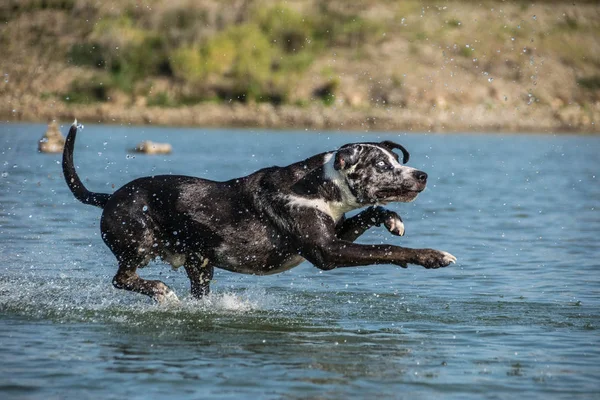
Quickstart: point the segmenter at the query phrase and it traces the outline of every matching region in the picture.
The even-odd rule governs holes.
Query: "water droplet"
[[[532,20],[537,20],[537,16],[535,15],[534,14],[532,18],[534,19]]]
[[[489,83],[493,82],[494,78],[490,77],[489,79],[488,77],[488,82],[491,82]]]
[[[9,173],[7,172],[3,172],[1,175],[2,178],[4,178],[8,177]]]
[[[149,209],[148,208],[145,204],[142,209],[143,209],[144,213],[145,212]]]

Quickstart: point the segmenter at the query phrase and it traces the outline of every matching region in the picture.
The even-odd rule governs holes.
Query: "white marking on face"
[[[388,158],[389,163],[396,169],[401,168],[407,168],[405,167],[397,161],[396,157],[392,154],[392,152],[385,149],[380,148],[380,149]]]
[[[379,146],[378,146],[371,144],[359,144],[362,146],[375,148],[382,152],[388,159],[389,163],[396,169],[401,168],[407,168],[409,167],[405,167],[397,161],[396,157],[393,152]]]
[[[396,159],[391,151],[385,149],[378,146],[372,145],[367,144],[366,146],[374,147],[378,149],[387,156],[390,163],[396,170],[400,170],[401,174],[401,180],[408,182],[415,181],[414,171],[417,171],[417,169],[400,164]],[[410,200],[410,201],[414,201],[414,198]]]

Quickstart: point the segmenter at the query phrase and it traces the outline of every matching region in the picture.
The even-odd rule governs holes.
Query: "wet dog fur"
[[[136,271],[158,257],[175,267],[183,266],[190,280],[192,296],[199,298],[208,294],[215,267],[241,273],[263,275],[285,271],[307,260],[321,270],[377,264],[393,264],[403,267],[413,263],[428,268],[445,267],[457,259],[447,252],[430,249],[414,249],[385,244],[369,245],[353,243],[370,227],[383,225],[394,235],[404,235],[404,224],[397,214],[380,206],[392,202],[411,202],[426,188],[427,173],[404,165],[410,156],[404,147],[391,141],[347,144],[334,151],[325,152],[288,166],[264,168],[247,176],[220,182],[189,176],[175,175],[149,176],[133,180],[111,194],[91,192],[85,188],[75,170],[73,156],[77,127],[75,122],[68,133],[63,155],[63,170],[66,181],[74,196],[82,202],[102,208],[101,229],[103,240],[117,258],[118,270],[112,281],[115,287],[147,295],[158,301],[177,299],[173,291],[161,281],[142,279]],[[344,215],[353,210],[367,208],[349,219]],[[394,150],[401,150],[402,162]]]

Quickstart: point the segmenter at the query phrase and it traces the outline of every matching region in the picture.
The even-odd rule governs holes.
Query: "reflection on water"
[[[137,176],[164,173],[188,174],[226,180],[271,165],[289,163],[348,142],[385,139],[399,141],[411,151],[411,165],[429,173],[430,186],[414,203],[389,206],[402,215],[408,233],[404,238],[393,237],[380,228],[367,233],[361,242],[439,248],[457,255],[459,263],[443,270],[378,266],[322,272],[306,264],[278,276],[254,277],[218,271],[211,296],[201,301],[190,299],[186,274],[155,262],[141,272],[146,277],[166,281],[183,301],[175,305],[157,305],[147,298],[114,289],[110,282],[116,268],[113,257],[99,236],[99,210],[74,201],[62,179],[58,156],[37,154],[34,147],[43,125],[1,125],[0,209],[0,391],[9,397],[170,398],[260,398],[419,397],[479,398],[493,394],[501,398],[512,396],[590,397],[598,392],[600,353],[596,345],[600,323],[600,282],[597,240],[600,229],[597,138],[572,136],[428,135],[202,130],[88,125],[79,137],[74,161],[90,189],[109,192]],[[124,151],[144,139],[170,142],[175,150],[171,156],[131,157]]]

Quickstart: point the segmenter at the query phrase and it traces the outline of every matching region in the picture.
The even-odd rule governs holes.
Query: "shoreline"
[[[15,102],[0,99],[0,119],[5,122],[34,122],[47,123],[53,120],[60,121],[78,120],[87,123],[147,125],[183,127],[216,127],[346,131],[390,131],[448,133],[481,133],[490,132],[523,133],[567,133],[600,134],[600,104],[591,109],[572,105],[562,110],[553,110],[550,106],[532,105],[514,109],[499,106],[496,110],[482,105],[473,106],[469,105],[453,108],[430,107],[426,109],[418,109],[391,107],[360,108],[312,105],[302,107],[287,105],[277,106],[267,103],[245,104],[221,104],[207,103],[177,108],[120,105],[111,103],[88,104],[75,106],[59,102],[29,101],[27,106],[22,108]]]
[[[50,2],[11,0],[7,7],[0,6],[6,42],[4,58],[0,59],[0,119],[7,121],[84,121],[97,123],[197,127],[230,127],[342,131],[467,132],[557,132],[600,133],[600,8],[596,2],[505,3],[453,1],[443,5],[421,1],[352,3],[343,1],[245,2],[173,2],[158,0],[145,7],[132,0],[107,4],[82,0]]]

